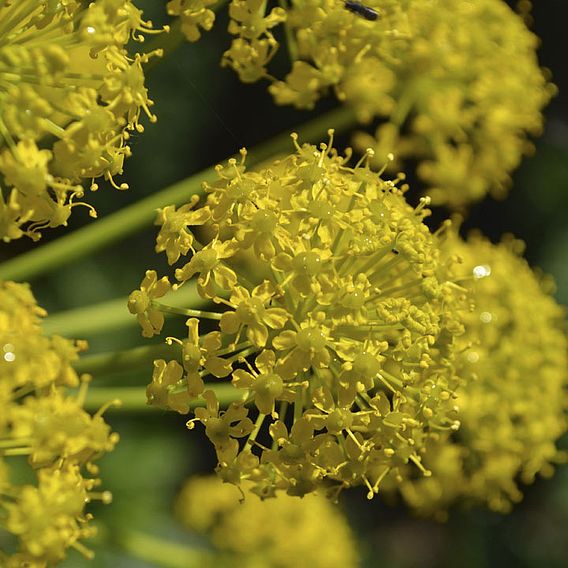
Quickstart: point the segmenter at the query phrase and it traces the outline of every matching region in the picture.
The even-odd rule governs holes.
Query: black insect
[[[355,0],[345,0],[344,4],[346,9],[355,14],[369,21],[376,21],[379,17],[379,13],[374,9],[370,7],[366,6],[360,2]]]

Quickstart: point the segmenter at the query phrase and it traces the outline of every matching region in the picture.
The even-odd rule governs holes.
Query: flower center
[[[224,420],[220,418],[212,417],[207,422],[206,428],[206,432],[208,436],[214,444],[216,443],[221,444],[226,442],[229,436],[229,426]]]
[[[301,253],[295,256],[293,260],[293,268],[298,273],[310,275],[316,275],[321,271],[322,265],[322,260],[318,253],[311,251]]]
[[[253,390],[260,394],[269,395],[273,397],[277,397],[281,395],[283,391],[283,380],[278,374],[274,373],[260,375],[256,380],[253,386]]]
[[[350,428],[353,422],[353,415],[349,412],[345,410],[337,408],[333,412],[329,414],[326,424],[327,430],[333,433],[342,431],[343,429]]]
[[[328,203],[324,201],[314,201],[309,204],[308,209],[309,213],[314,217],[318,219],[325,220],[330,219],[333,215],[333,210],[332,206]]]
[[[380,364],[377,358],[371,354],[365,352],[356,356],[356,357],[353,363],[353,369],[357,374],[367,378],[373,378],[379,373],[380,369]]]
[[[236,314],[240,321],[245,324],[250,324],[260,320],[265,309],[262,301],[258,298],[252,298],[245,303],[240,304],[236,309]]]
[[[264,233],[272,233],[277,226],[278,220],[276,214],[271,211],[259,210],[254,216],[252,220],[252,227],[259,232]]]
[[[346,308],[355,310],[360,308],[364,305],[365,301],[365,293],[361,290],[354,290],[354,291],[346,293],[341,300],[341,305]]]
[[[307,352],[314,351],[321,351],[326,346],[326,340],[325,336],[321,330],[312,327],[303,329],[296,335],[296,345],[302,350]]]
[[[238,201],[242,201],[247,199],[256,187],[255,183],[251,180],[245,179],[241,179],[233,185],[227,189],[227,195],[231,200]]]
[[[194,258],[200,272],[206,272],[212,270],[217,262],[217,252],[212,248],[202,250],[196,253]]]

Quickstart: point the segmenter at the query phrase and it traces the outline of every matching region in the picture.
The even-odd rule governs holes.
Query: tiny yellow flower
[[[156,271],[148,270],[140,286],[140,289],[132,292],[129,297],[128,302],[128,308],[131,313],[137,315],[138,321],[142,328],[142,335],[145,337],[151,337],[161,331],[164,323],[164,317],[163,313],[153,307],[152,301],[165,295],[171,288],[168,278],[164,277],[158,280]]]
[[[187,425],[190,430],[194,427],[194,422],[199,421],[205,426],[206,435],[214,445],[219,459],[229,463],[236,459],[239,449],[238,439],[249,435],[253,429],[253,422],[247,417],[248,411],[242,404],[232,403],[227,410],[221,411],[219,404],[213,391],[207,390],[202,393],[202,398],[206,403],[206,408],[195,408],[195,419],[188,421]]]
[[[189,372],[195,372],[200,368],[204,368],[206,371],[219,378],[225,377],[230,374],[231,368],[230,364],[224,359],[218,356],[217,352],[221,349],[222,343],[221,333],[216,331],[208,333],[200,338],[198,328],[199,320],[195,318],[190,318],[186,323],[188,330],[188,339],[181,342],[182,346],[183,367]]]
[[[278,44],[270,30],[286,20],[286,11],[281,7],[267,8],[266,3],[261,0],[232,0],[229,7],[229,32],[237,37],[233,41],[230,49],[223,54],[222,65],[229,66],[235,70],[243,82],[250,83],[267,76],[267,66],[278,50]]]
[[[223,260],[232,256],[238,251],[238,243],[234,241],[219,242],[215,241],[195,253],[189,262],[181,268],[176,269],[175,276],[178,281],[184,282],[190,279],[196,274],[198,274],[197,283],[197,288],[200,294],[205,298],[212,298],[216,296],[216,288],[219,287],[228,291],[232,289],[237,282],[237,277],[234,271],[223,263]]]
[[[196,195],[189,204],[183,206],[177,209],[173,206],[169,206],[158,210],[158,217],[155,224],[161,226],[159,234],[157,238],[156,252],[166,252],[170,264],[174,263],[178,260],[180,255],[186,255],[192,247],[193,241],[193,235],[189,229],[190,226],[203,225],[209,218],[209,212],[202,209],[196,211],[192,211],[199,199]]]
[[[181,413],[187,413],[189,410],[190,395],[187,389],[176,392],[172,392],[171,387],[177,385],[181,382],[183,374],[183,369],[181,365],[175,361],[156,360],[154,363],[154,370],[151,383],[147,387],[146,392],[148,404],[160,407],[166,407]],[[195,396],[204,389],[200,389]]]
[[[181,30],[188,41],[193,42],[197,41],[201,36],[201,30],[209,31],[212,28],[215,21],[215,13],[207,7],[215,5],[217,0],[170,0],[167,4],[167,11],[170,16],[179,16],[181,21]]]
[[[288,312],[284,308],[272,307],[266,307],[276,293],[273,283],[265,281],[250,292],[245,287],[235,286],[228,303],[230,307],[234,307],[235,311],[224,312],[220,322],[220,330],[226,334],[237,334],[236,344],[242,330],[246,327],[246,338],[257,347],[265,347],[270,329],[281,329],[289,318]]]
[[[252,373],[240,369],[234,370],[232,382],[238,388],[250,388],[255,394],[254,402],[259,411],[263,414],[269,414],[278,417],[277,413],[275,413],[275,403],[277,399],[281,399],[285,388],[285,383],[282,377],[274,371],[274,367],[276,360],[274,352],[270,350],[264,350],[255,360],[255,365],[259,372],[251,369]],[[293,395],[292,390],[289,394]]]

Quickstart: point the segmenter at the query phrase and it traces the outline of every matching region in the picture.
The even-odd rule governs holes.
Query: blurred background
[[[153,68],[146,80],[159,122],[132,139],[133,157],[126,162],[125,179],[132,189],[122,193],[103,186],[92,198],[100,218],[228,157],[244,146],[250,148],[336,106],[333,96],[321,102],[312,113],[274,106],[264,84],[242,85],[232,71],[218,68],[221,55],[228,45],[226,14],[220,14],[213,31],[205,34],[197,44],[185,44]],[[364,491],[354,490],[342,496],[342,503],[359,540],[365,567],[403,568],[512,566],[522,568],[568,566],[568,467],[560,468],[552,480],[540,480],[525,489],[525,498],[508,517],[482,511],[453,511],[445,524],[415,519],[401,505],[367,500]],[[122,437],[117,449],[99,462],[105,487],[115,494],[112,506],[99,506],[94,513],[100,524],[95,560],[88,564],[73,552],[63,567],[154,567],[121,551],[114,538],[124,527],[186,544],[192,540],[170,516],[174,497],[187,475],[212,471],[216,460],[210,444],[198,434],[186,431],[184,416],[152,410],[135,413],[107,413],[108,421]],[[568,111],[564,0],[534,0],[534,31],[543,40],[539,53],[541,65],[549,68],[560,93],[546,110],[546,131],[536,142],[536,152],[515,172],[513,188],[505,201],[486,200],[473,208],[463,229],[478,227],[494,241],[507,231],[526,241],[528,262],[555,276],[558,301],[568,304]],[[38,303],[53,313],[126,296],[138,286],[146,269],[166,270],[165,260],[154,253],[155,228],[148,229],[32,282]],[[128,348],[143,343],[133,317],[131,326],[88,338],[92,353]],[[149,364],[146,372],[104,377],[107,384],[147,385],[152,372]],[[46,242],[92,221],[80,207],[65,231],[53,231],[43,237]],[[167,23],[161,3],[137,0],[154,24]],[[31,247],[22,238],[0,253],[2,259],[23,252]],[[348,144],[348,138],[339,138],[338,148]],[[434,223],[445,216],[444,212],[434,215]]]

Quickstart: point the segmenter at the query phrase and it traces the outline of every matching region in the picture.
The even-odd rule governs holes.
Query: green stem
[[[221,320],[223,313],[198,310],[182,307],[176,307],[164,304],[162,302],[152,301],[152,306],[165,314],[181,315],[186,317],[201,318],[216,320]]]
[[[298,47],[295,35],[293,31],[290,27],[286,21],[283,25],[286,39],[286,44],[290,61],[293,62],[298,59]],[[285,10],[289,10],[290,6],[286,0],[279,0],[278,5]]]
[[[43,329],[46,334],[57,334],[75,338],[95,335],[138,325],[136,317],[127,310],[127,297],[116,299],[88,306],[56,313],[47,317],[42,324]],[[188,282],[182,287],[163,296],[162,300],[170,306],[175,307],[191,306],[195,308],[207,302],[198,294],[194,282]]]
[[[0,280],[28,280],[66,265],[95,251],[100,250],[124,238],[153,223],[157,209],[172,204],[178,206],[186,203],[192,194],[202,194],[202,182],[214,182],[218,177],[214,167],[210,167],[152,195],[91,224],[44,245],[2,263],[0,267]],[[338,132],[347,130],[355,124],[356,120],[352,111],[346,107],[340,107],[296,128],[301,141],[317,141],[325,137],[328,129],[333,128]],[[292,146],[289,135],[285,133],[277,136],[250,151],[247,160],[249,169],[277,154],[290,151]]]
[[[0,439],[0,451],[7,448],[12,448],[17,447],[24,446],[29,448],[32,442],[32,438],[19,438],[15,439],[10,438],[6,439]]]
[[[139,559],[156,564],[165,568],[201,568],[212,564],[213,555],[211,551],[205,549],[193,548],[185,544],[176,543],[144,533],[132,531],[121,532],[118,539],[119,544],[131,555]]]
[[[31,447],[19,447],[21,448],[16,448],[1,450],[0,454],[4,456],[25,456],[29,455],[33,452],[32,451]]]
[[[164,411],[156,407],[147,405],[145,387],[90,387],[83,407],[90,412],[95,412],[101,407],[109,401],[117,399],[122,402],[122,406],[110,406],[107,412],[120,412],[131,411],[133,412],[153,410]],[[227,406],[233,402],[241,401],[243,397],[243,391],[234,387],[231,383],[206,383],[206,389],[213,390],[221,406]],[[192,403],[192,408],[201,406],[205,406],[205,401],[199,400]]]
[[[170,345],[161,343],[161,344],[138,347],[123,351],[104,353],[88,356],[82,356],[73,366],[78,374],[87,373],[97,376],[108,375],[145,368],[150,369],[149,364],[156,359],[170,359],[179,356],[180,349],[178,344]]]
[[[267,415],[265,414],[259,413],[259,414],[255,423],[252,431],[249,435],[247,442],[248,443],[252,445],[256,439],[259,433],[263,423]]]

